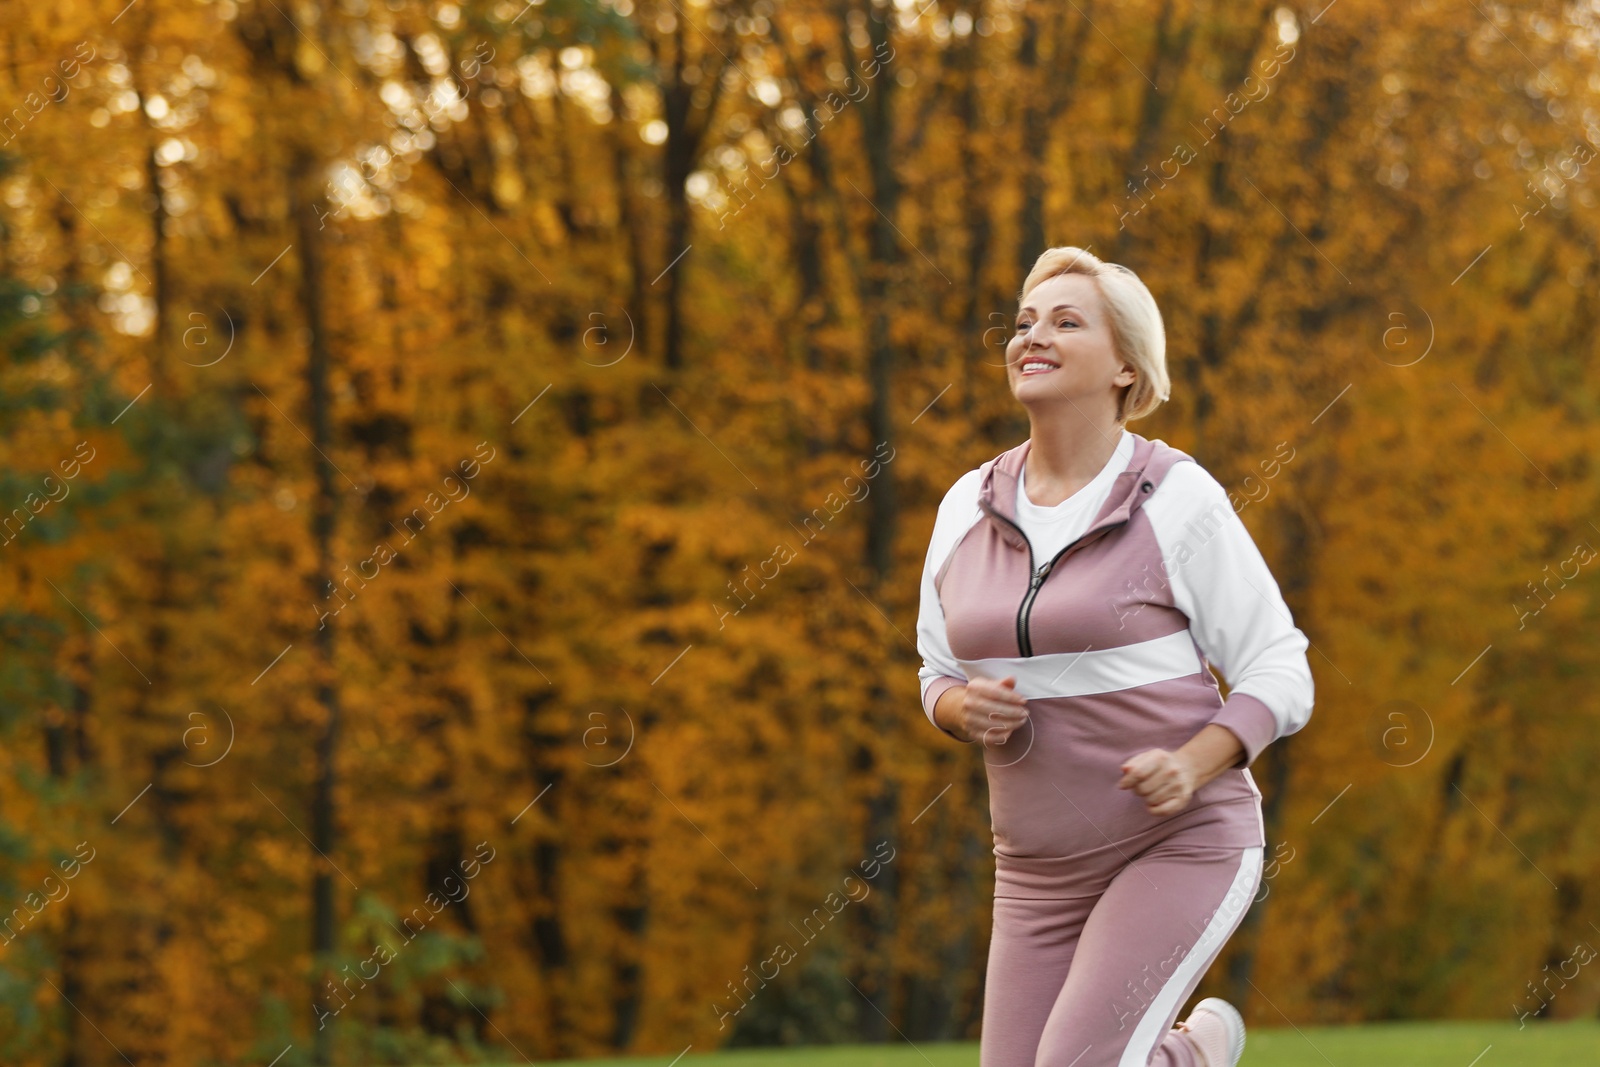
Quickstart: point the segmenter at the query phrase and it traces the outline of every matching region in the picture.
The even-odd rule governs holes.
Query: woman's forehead
[[[1069,273],[1052,276],[1038,283],[1019,304],[1018,310],[1038,310],[1043,303],[1071,303],[1083,307],[1093,306],[1098,299],[1098,289],[1090,275]]]

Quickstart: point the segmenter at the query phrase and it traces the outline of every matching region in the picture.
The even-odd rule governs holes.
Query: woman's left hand
[[[1144,800],[1150,813],[1157,817],[1175,814],[1186,807],[1197,786],[1198,774],[1185,755],[1162,749],[1151,749],[1138,754],[1122,764],[1123,776],[1117,787],[1123,789],[1131,788]]]

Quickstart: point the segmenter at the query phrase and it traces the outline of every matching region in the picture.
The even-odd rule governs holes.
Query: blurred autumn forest
[[[460,5],[402,0],[69,0],[8,10],[0,40],[0,336],[3,340],[0,735],[0,1060],[19,1065],[405,1063],[705,1050],[734,1044],[971,1038],[978,1034],[993,871],[983,765],[922,717],[913,640],[920,570],[937,502],[957,476],[1027,435],[999,360],[1023,276],[1044,247],[1074,243],[1141,272],[1167,316],[1172,400],[1132,429],[1189,451],[1228,488],[1310,639],[1319,700],[1310,726],[1260,757],[1270,859],[1262,897],[1203,985],[1264,1026],[1414,1017],[1565,1018],[1596,1013],[1600,984],[1568,972],[1600,938],[1595,812],[1596,526],[1599,70],[1596,4],[947,0],[553,0]],[[752,978],[783,942],[795,949],[775,980]],[[872,892],[828,908],[852,871]]]

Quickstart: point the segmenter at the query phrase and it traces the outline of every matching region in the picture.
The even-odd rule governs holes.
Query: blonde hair
[[[1083,274],[1092,278],[1105,307],[1117,356],[1136,371],[1136,380],[1122,392],[1117,418],[1120,422],[1146,417],[1170,397],[1170,380],[1166,366],[1164,322],[1152,293],[1132,270],[1119,264],[1107,262],[1076,246],[1052,247],[1040,255],[1025,280],[1018,298],[1019,305],[1039,283],[1061,274]]]

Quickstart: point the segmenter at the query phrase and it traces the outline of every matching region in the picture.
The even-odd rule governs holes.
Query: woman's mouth
[[[1021,362],[1019,370],[1021,375],[1028,376],[1046,373],[1058,368],[1059,364],[1037,357],[1028,357]]]

